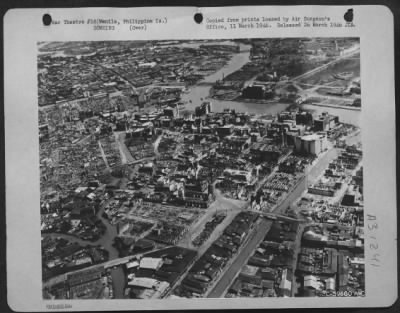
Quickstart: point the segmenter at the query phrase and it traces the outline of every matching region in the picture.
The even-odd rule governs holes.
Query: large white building
[[[140,268],[145,269],[157,270],[162,266],[163,262],[162,258],[155,258],[147,257],[143,257],[140,261]]]
[[[313,155],[318,155],[323,151],[327,149],[328,145],[326,134],[310,134],[312,135],[307,135],[295,137],[295,151],[301,153]]]

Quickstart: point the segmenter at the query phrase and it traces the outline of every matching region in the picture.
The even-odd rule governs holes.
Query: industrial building
[[[336,125],[339,123],[339,117],[337,116],[330,115],[326,112],[324,112],[318,117],[314,120],[314,130],[318,132],[319,131],[328,131],[332,129]]]
[[[295,151],[301,154],[312,155],[318,155],[322,152],[328,148],[328,143],[327,139],[326,134],[317,133],[315,134],[307,135],[295,137]]]

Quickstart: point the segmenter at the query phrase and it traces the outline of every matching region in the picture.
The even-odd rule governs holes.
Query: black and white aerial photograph
[[[217,40],[123,41],[71,41],[37,42],[37,78],[39,153],[40,169],[40,208],[40,212],[42,288],[43,299],[167,299],[192,298],[341,297],[365,297],[363,174],[361,131],[360,38],[319,38],[253,38]]]

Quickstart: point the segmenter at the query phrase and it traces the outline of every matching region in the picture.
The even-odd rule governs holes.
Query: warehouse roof
[[[145,269],[153,269],[155,270],[159,268],[163,263],[163,262],[162,258],[157,258],[145,257],[140,260],[140,268]]]
[[[130,286],[133,286],[151,289],[157,285],[158,284],[158,280],[152,278],[144,277],[135,277],[132,281],[128,282],[129,287]]]

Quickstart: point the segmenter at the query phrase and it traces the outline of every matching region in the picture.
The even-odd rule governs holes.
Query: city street
[[[237,200],[224,197],[219,189],[215,188],[215,181],[213,187],[213,192],[215,199],[208,207],[205,212],[194,225],[191,226],[190,229],[180,241],[179,245],[186,248],[194,249],[198,250],[200,255],[202,255],[212,243],[213,241],[217,239],[219,235],[228,224],[232,221],[236,214],[243,210],[247,207],[249,203],[245,201]],[[197,235],[201,233],[206,223],[211,220],[214,215],[226,215],[225,219],[216,227],[208,239],[199,247],[195,247],[192,245],[192,241]]]
[[[216,200],[207,208],[207,212],[201,217],[199,221],[195,223],[181,241],[176,245],[186,248],[197,250],[197,255],[193,262],[199,259],[219,236],[223,233],[224,229],[229,225],[237,214],[248,206],[247,202],[225,198],[218,189],[214,188],[214,193]],[[195,247],[192,245],[192,241],[203,229],[207,221],[211,220],[214,214],[226,214],[225,218],[214,230],[208,239],[199,247]],[[189,268],[183,273],[179,279],[171,288],[170,292],[172,292],[175,287],[180,285],[181,281],[185,278],[191,267],[187,267]]]
[[[110,166],[109,165],[105,154],[101,143],[99,140],[98,143],[100,150],[103,160],[106,165],[107,169],[110,169]]]
[[[227,266],[226,270],[222,274],[219,279],[214,286],[207,295],[207,298],[217,298],[222,296],[225,291],[230,285],[237,274],[253,253],[254,251],[267,234],[272,224],[272,221],[262,218],[261,217],[260,223],[256,225],[254,229],[251,233],[249,237],[248,242],[245,244],[231,264]]]
[[[272,221],[263,218],[261,223],[256,229],[256,234],[253,232],[252,236],[239,253],[231,264],[220,277],[215,286],[210,291],[207,297],[214,298],[222,296],[226,291],[229,286],[240,270],[246,263],[248,259],[261,241],[262,241],[268,232],[272,224]],[[307,183],[316,181],[324,171],[332,160],[337,157],[337,149],[329,149],[326,153],[316,160],[309,170],[309,178],[303,177],[300,180],[292,191],[287,195],[283,201],[271,211],[278,214],[283,213],[286,208],[296,201],[307,189]]]
[[[119,149],[121,157],[121,161],[123,165],[124,164],[131,163],[135,161],[132,156],[130,152],[125,143],[126,132],[114,132],[115,137],[118,144]]]
[[[324,173],[325,169],[328,167],[329,163],[333,160],[338,156],[338,152],[336,148],[331,148],[327,151],[323,153],[325,154],[319,156],[315,163],[308,168],[306,176],[307,178],[307,183],[308,185],[316,182],[320,176]]]

